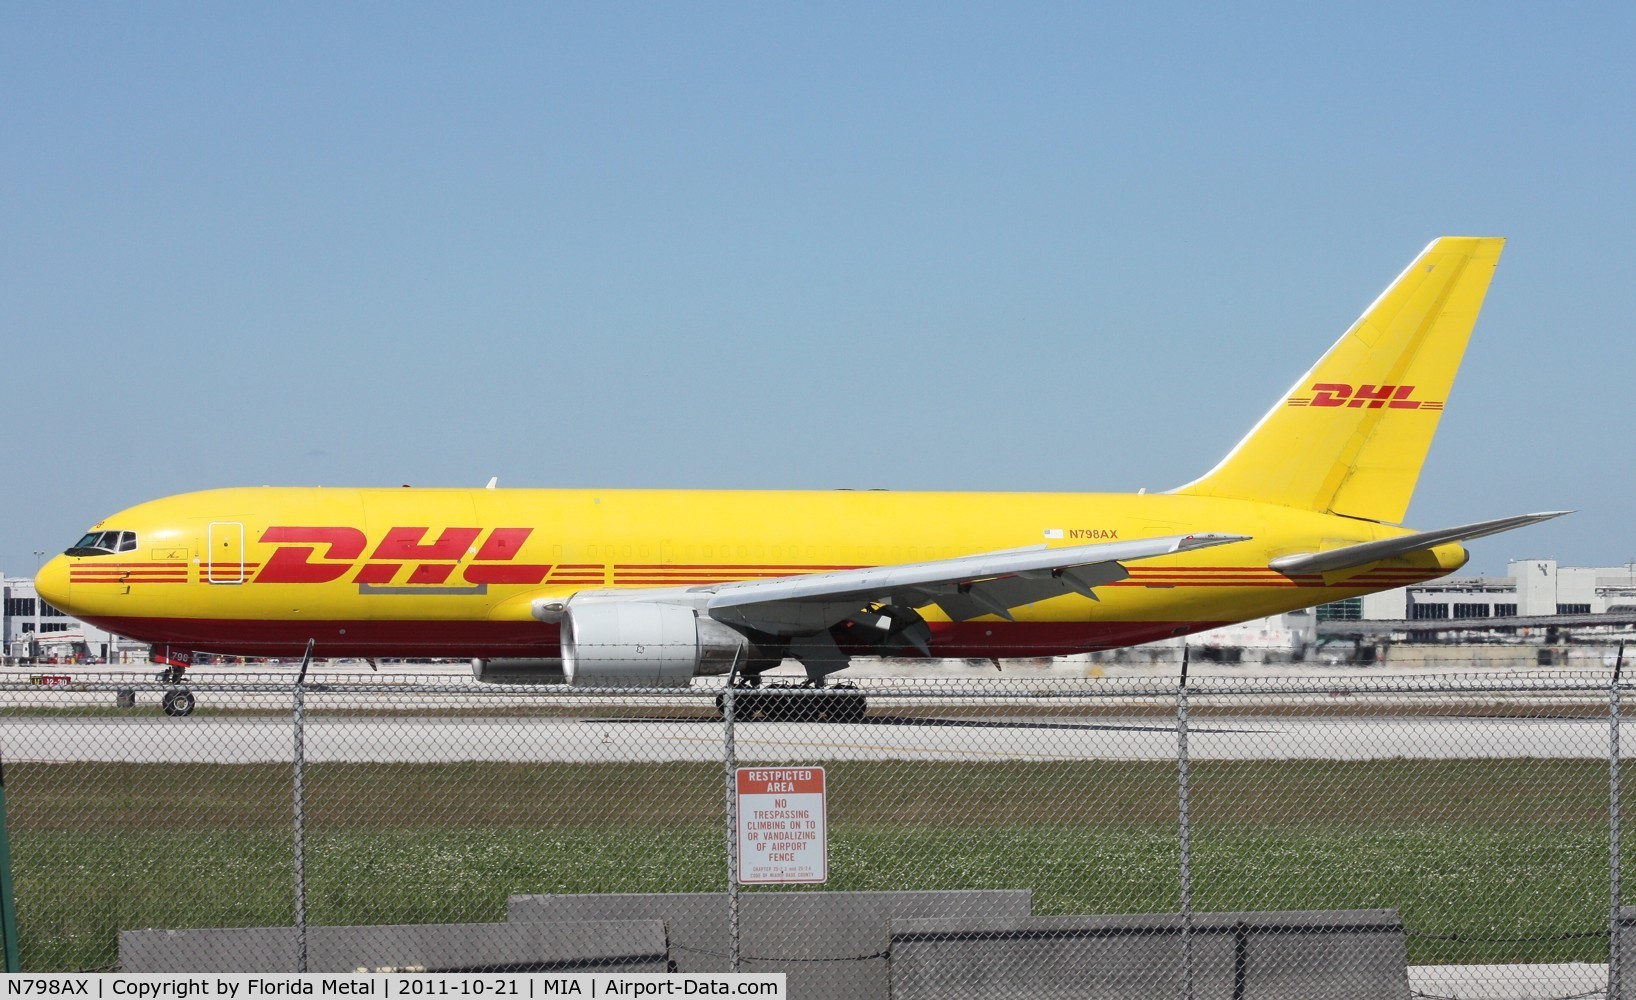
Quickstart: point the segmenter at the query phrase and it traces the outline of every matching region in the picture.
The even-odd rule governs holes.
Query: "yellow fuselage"
[[[41,596],[64,610],[118,634],[179,649],[263,656],[298,656],[311,638],[319,656],[460,657],[555,655],[557,629],[530,616],[531,601],[591,589],[692,586],[854,567],[922,562],[1023,546],[1074,545],[1203,532],[1246,534],[1251,540],[1130,563],[1130,578],[1097,588],[1097,600],[1068,594],[1014,610],[1015,622],[991,616],[956,624],[925,608],[935,656],[1049,656],[1134,644],[1431,579],[1464,565],[1466,554],[1458,544],[1328,575],[1285,575],[1267,568],[1273,558],[1406,534],[1405,529],[1269,504],[1189,495],[743,491],[245,488],[185,494],[131,507],[96,527],[135,533],[135,548],[109,554],[56,557],[38,576]]]

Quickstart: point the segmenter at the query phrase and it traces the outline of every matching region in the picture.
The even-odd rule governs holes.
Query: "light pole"
[[[38,621],[44,618],[44,605],[43,598],[41,598],[36,587],[35,598],[37,614],[37,620],[36,629],[38,629]],[[44,550],[33,550],[36,560],[36,579],[43,567],[43,562]]]
[[[38,656],[38,648],[35,644],[40,633],[42,623],[45,617],[45,602],[39,593],[36,584],[34,598],[34,622],[28,648],[31,660]],[[43,565],[44,550],[33,550],[37,562],[36,579]]]

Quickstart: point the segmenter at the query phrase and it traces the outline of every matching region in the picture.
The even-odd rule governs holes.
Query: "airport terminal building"
[[[1625,627],[1636,612],[1636,563],[1607,567],[1566,567],[1551,559],[1526,559],[1510,561],[1507,576],[1451,576],[1419,585],[1382,592],[1188,636],[1187,645],[1208,653],[1231,653],[1230,659],[1269,661],[1306,659],[1329,636],[1345,632],[1344,623],[1394,623],[1386,634],[1398,633],[1417,642],[1473,642],[1473,631],[1496,619],[1610,615],[1609,626]],[[1580,618],[1577,628],[1597,628]],[[1544,640],[1546,630],[1536,629],[1536,638]]]
[[[11,577],[0,574],[0,593],[4,596],[0,609],[0,656],[7,662],[38,660],[65,662],[141,662],[147,660],[147,644],[118,637],[71,617],[40,599],[36,593],[32,577]]]
[[[1549,558],[1510,561],[1507,576],[1451,576],[1419,585],[1325,606],[1322,617],[1332,619],[1437,621],[1563,615],[1587,615],[1636,612],[1636,562],[1614,567],[1564,567]]]

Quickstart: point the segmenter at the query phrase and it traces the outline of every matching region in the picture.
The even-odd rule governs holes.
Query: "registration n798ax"
[[[640,687],[688,684],[697,674],[734,672],[747,683],[787,656],[800,660],[816,685],[855,655],[997,657],[1066,654],[1140,643],[1436,578],[1465,564],[1462,541],[1556,515],[1533,514],[1419,532],[1400,526],[1504,242],[1497,238],[1448,238],[1430,244],[1213,471],[1160,495],[735,491],[272,488],[201,491],[140,504],[107,518],[39,572],[38,592],[53,605],[105,629],[155,644],[157,654],[185,663],[195,651],[289,658],[312,646],[318,656],[472,658],[482,680]]]

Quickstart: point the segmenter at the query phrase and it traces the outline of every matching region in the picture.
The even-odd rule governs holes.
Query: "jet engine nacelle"
[[[729,673],[736,659],[743,669],[756,651],[747,638],[733,629],[683,606],[625,601],[578,604],[568,602],[560,626],[563,673],[569,684],[594,687],[679,687],[688,685],[695,675]]]
[[[491,658],[471,660],[474,679],[481,683],[504,685],[536,685],[559,684],[564,682],[564,670],[561,658]]]

